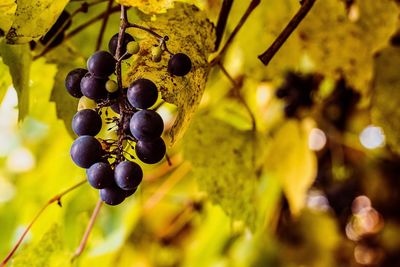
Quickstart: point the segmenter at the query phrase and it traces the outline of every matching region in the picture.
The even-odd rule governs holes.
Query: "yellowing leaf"
[[[176,0],[117,0],[118,3],[125,6],[129,6],[136,7],[143,12],[148,14],[151,13],[163,13],[168,9],[173,7]],[[183,2],[195,4],[202,1],[194,0],[180,0],[180,2]]]
[[[38,38],[45,34],[55,22],[69,0],[39,0],[35,1],[27,0],[18,0],[17,8],[12,26],[6,37],[8,43],[17,43],[22,44]]]
[[[188,125],[193,114],[197,109],[204,91],[209,71],[209,66],[207,62],[209,53],[213,50],[215,37],[213,26],[202,12],[194,6],[181,3],[177,3],[174,9],[170,9],[166,14],[159,15],[155,21],[147,21],[149,27],[161,35],[165,35],[169,36],[168,49],[173,53],[181,52],[186,54],[191,58],[192,64],[192,71],[183,77],[173,76],[167,71],[167,66],[170,56],[166,53],[163,54],[161,62],[153,62],[151,59],[151,48],[158,43],[152,36],[146,35],[144,40],[140,42],[141,49],[140,56],[128,72],[126,82],[128,84],[141,77],[151,79],[157,86],[161,92],[163,99],[167,102],[174,104],[178,107],[178,115],[170,133],[171,143],[173,144],[181,138]]]
[[[372,102],[372,117],[374,123],[383,128],[388,144],[398,153],[400,153],[400,112],[399,108],[400,102],[400,79],[399,75],[400,55],[400,47],[388,47],[379,52],[379,53],[375,59],[374,74],[374,83]]]
[[[14,0],[2,0],[2,3],[0,3],[0,15],[1,13],[0,19],[0,36],[1,36],[9,30],[12,24],[17,6],[16,1]],[[3,34],[1,34],[2,30]]]
[[[27,114],[29,110],[29,76],[31,61],[31,57],[30,50],[28,45],[7,45],[4,41],[0,41],[0,54],[5,64],[8,65],[12,79],[14,87],[17,92],[18,96],[19,120],[22,120]]]
[[[269,152],[266,158],[266,172],[276,179],[280,179],[283,190],[288,200],[292,215],[298,215],[301,210],[304,206],[306,198],[306,193],[316,177],[317,165],[316,156],[308,147],[308,132],[304,125],[296,120],[289,120],[280,128],[276,134],[272,144],[269,148]]]
[[[206,114],[197,115],[184,138],[184,156],[193,164],[193,176],[196,178],[201,189],[207,192],[212,202],[221,206],[226,213],[231,217],[235,219],[241,219],[254,229],[257,213],[256,197],[258,178],[257,174],[258,166],[257,162],[263,158],[264,144],[257,138],[255,133],[251,131],[241,131],[220,120],[213,118]]]

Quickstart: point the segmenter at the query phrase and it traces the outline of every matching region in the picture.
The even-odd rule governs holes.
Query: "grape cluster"
[[[303,75],[298,73],[292,72],[287,72],[284,83],[277,89],[276,93],[276,97],[285,100],[285,104],[284,111],[286,117],[290,118],[298,116],[298,111],[302,108],[310,108],[314,103],[312,94],[317,90],[320,82],[320,77],[317,75]]]
[[[118,32],[110,40],[108,45],[109,51],[97,51],[87,60],[87,69],[79,68],[70,71],[66,77],[65,84],[67,90],[72,97],[79,98],[78,111],[72,119],[72,128],[77,137],[71,146],[70,155],[75,164],[86,169],[87,179],[92,188],[99,189],[101,200],[110,205],[117,205],[123,202],[125,198],[135,193],[143,178],[143,172],[139,164],[133,161],[137,159],[146,164],[155,164],[162,160],[166,152],[166,146],[161,136],[164,128],[164,123],[160,115],[151,107],[155,105],[158,99],[158,88],[154,82],[145,78],[139,78],[130,84],[129,88],[122,88],[111,78],[116,72],[117,60],[125,60],[140,51],[139,43],[128,33],[123,33],[120,51],[120,59],[115,58],[118,44]],[[168,64],[168,70],[171,75],[184,76],[192,69],[190,57],[182,53],[172,54]],[[101,131],[103,124],[102,114],[105,114],[104,123],[111,124],[106,131],[116,131],[117,139],[103,139],[98,136]],[[109,117],[108,108],[112,109],[118,115]],[[134,149],[136,157],[130,153],[130,149]]]

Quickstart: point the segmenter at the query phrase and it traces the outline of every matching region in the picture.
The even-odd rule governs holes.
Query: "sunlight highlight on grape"
[[[361,143],[365,148],[370,149],[375,149],[381,147],[385,145],[385,136],[383,132],[382,128],[371,125],[369,125],[360,133],[359,138]]]

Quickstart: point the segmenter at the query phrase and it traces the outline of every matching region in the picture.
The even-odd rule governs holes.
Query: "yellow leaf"
[[[35,1],[27,0],[18,0],[17,7],[15,14],[13,23],[6,37],[8,42],[13,44],[17,43],[19,44],[26,43],[34,39],[37,39],[47,32],[55,22],[68,2],[68,0],[39,0]]]
[[[285,195],[288,200],[291,212],[295,216],[299,214],[305,203],[307,191],[316,177],[317,165],[316,156],[308,147],[308,128],[306,123],[295,120],[288,120],[277,132],[266,158],[266,172],[276,179],[280,180]]]
[[[129,6],[136,7],[143,12],[147,14],[154,13],[162,13],[166,12],[166,10],[173,7],[176,0],[117,0],[118,3],[125,6]],[[203,1],[189,0],[180,0],[180,2],[183,2],[195,4]]]
[[[12,0],[2,0],[2,2],[0,5],[0,15],[1,13],[0,20],[0,31],[7,32],[10,28],[12,24],[14,16],[17,6],[16,1]],[[2,35],[1,33],[0,36]]]

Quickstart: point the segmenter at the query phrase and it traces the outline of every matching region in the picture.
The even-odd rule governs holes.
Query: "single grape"
[[[132,190],[136,188],[141,182],[142,181],[143,173],[141,167],[136,163],[129,161],[124,161],[119,163],[118,164],[115,168],[114,173],[114,175],[115,181],[118,186],[119,187],[124,190]]]
[[[87,63],[87,67],[89,71],[90,72],[96,77],[105,79],[115,71],[116,62],[113,56],[109,52],[105,51],[97,51],[88,59]]]
[[[128,100],[132,106],[136,108],[145,109],[150,107],[156,103],[158,96],[158,91],[156,85],[152,81],[147,79],[142,78],[136,80],[132,83],[128,89],[127,96]]]
[[[111,108],[115,113],[120,114],[119,102],[115,102],[109,106],[111,107]]]
[[[118,90],[118,86],[116,82],[113,80],[108,80],[105,85],[106,90],[110,93],[113,93],[117,91]]]
[[[131,42],[136,40],[129,34],[128,33],[124,33],[123,38],[123,42],[121,48],[121,52],[120,56],[124,55],[125,54],[127,50],[127,44]],[[113,35],[109,42],[108,46],[110,53],[114,56],[116,55],[116,51],[118,42],[118,33],[114,34],[116,35]],[[123,59],[127,59],[127,58],[131,57],[131,54],[126,54]]]
[[[68,73],[65,79],[65,86],[70,95],[71,95],[76,98],[80,98],[83,94],[82,95],[80,84],[82,79],[85,75],[87,72],[87,70],[82,68],[78,68],[73,70]]]
[[[164,142],[162,138],[158,138],[151,141],[145,141],[139,140],[136,145],[135,148],[136,154],[139,159],[143,162],[149,164],[154,164],[160,161],[165,155],[166,151],[166,147]]]
[[[85,109],[95,109],[97,106],[96,102],[93,100],[85,96],[83,96],[79,99],[78,106],[77,110],[79,111]]]
[[[93,136],[97,135],[100,131],[101,130],[102,122],[100,115],[95,111],[91,109],[84,109],[75,114],[73,118],[72,123],[72,128],[75,133],[79,136],[84,135],[88,135]]]
[[[155,46],[154,48],[153,46],[151,51],[152,57],[152,61],[156,62],[160,62],[162,58],[162,54],[163,52],[160,46]]]
[[[82,79],[80,84],[82,92],[83,95],[93,100],[101,100],[106,98],[107,96],[107,91],[105,87],[106,80],[104,79],[96,78],[94,75],[90,74],[86,74]]]
[[[160,115],[156,112],[152,110],[140,110],[133,115],[130,121],[130,130],[132,134],[136,139],[141,140],[151,140],[160,137],[163,131],[164,126],[163,121]]]
[[[124,190],[125,194],[125,196],[126,198],[132,195],[137,191],[137,187],[131,190]]]
[[[132,41],[128,43],[126,48],[128,53],[132,55],[133,54],[137,54],[139,52],[140,48],[139,43],[136,41]]]
[[[84,135],[77,138],[73,143],[71,147],[70,154],[72,159],[77,166],[84,168],[88,168],[92,165],[100,160],[103,153],[101,145],[99,141],[95,137],[91,136]]]
[[[102,162],[98,162],[94,164],[86,171],[88,181],[91,186],[97,189],[100,189],[112,186],[113,184],[114,179],[114,175],[113,171],[108,163]]]
[[[104,188],[99,190],[100,192],[100,197],[102,201],[109,205],[115,206],[123,202],[125,198],[126,193],[115,185],[113,186]]]
[[[173,75],[179,76],[183,76],[190,72],[190,71],[192,67],[192,63],[190,59],[186,54],[182,53],[178,53],[171,56],[171,57],[168,62],[168,72],[169,72]]]

